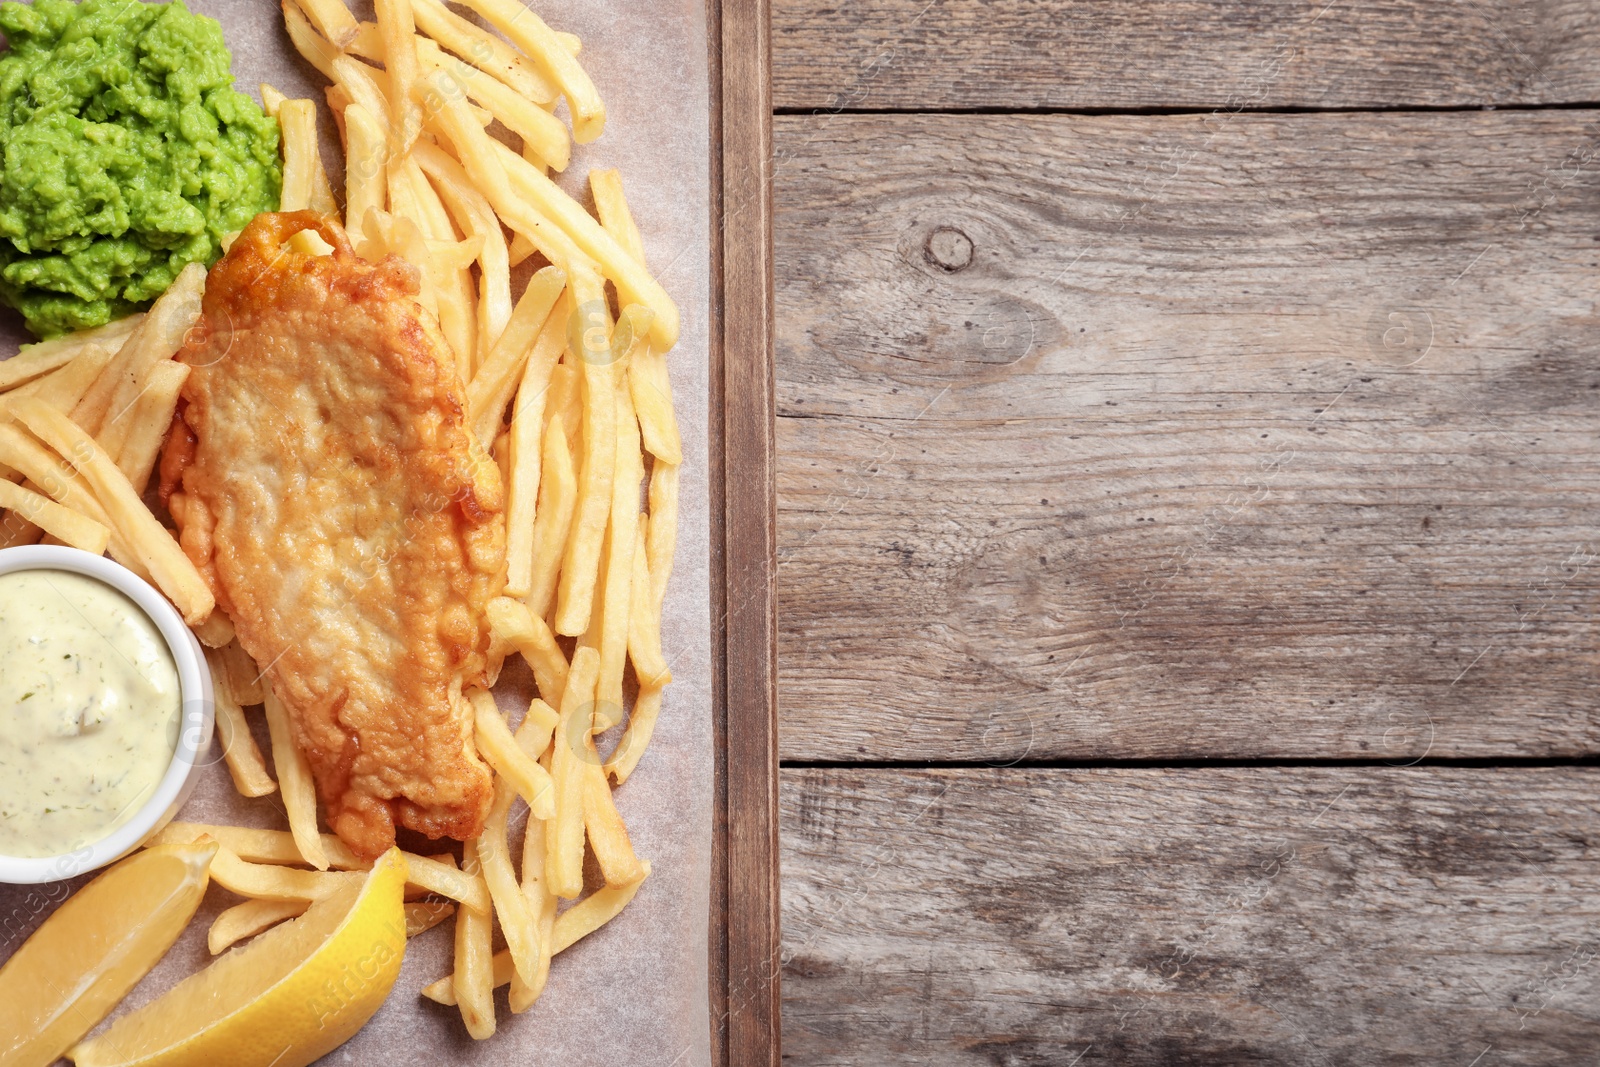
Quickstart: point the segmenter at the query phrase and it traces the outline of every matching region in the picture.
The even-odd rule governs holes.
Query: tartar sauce
[[[93,578],[65,571],[36,570],[0,574],[0,854],[21,857],[51,857],[93,843],[133,817],[159,784],[175,752],[181,711],[179,680],[170,652],[156,625],[126,596]]]

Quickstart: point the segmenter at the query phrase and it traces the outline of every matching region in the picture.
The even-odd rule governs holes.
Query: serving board
[[[567,1032],[603,1042],[606,1012],[620,1012],[617,1049],[645,1050],[659,1028],[660,1063],[738,1063],[777,1063],[777,797],[774,579],[775,563],[771,325],[770,109],[767,6],[705,0],[703,24],[694,0],[636,12],[579,0],[569,6],[548,4],[546,15],[583,32],[602,67],[619,40],[637,48],[642,77],[610,71],[622,143],[603,137],[598,156],[577,160],[571,174],[580,177],[592,166],[617,165],[645,194],[636,205],[650,245],[650,212],[686,258],[656,265],[675,279],[687,314],[702,320],[673,358],[688,420],[703,403],[706,458],[685,468],[685,537],[668,609],[678,597],[684,682],[677,712],[692,723],[677,739],[660,733],[658,797],[641,801],[644,839],[682,841],[664,830],[660,808],[686,799],[680,818],[692,838],[707,815],[695,744],[705,736],[715,752],[708,855],[692,846],[682,856],[678,885],[653,877],[661,897],[653,908],[638,909],[640,925],[659,923],[681,907],[682,944],[697,944],[700,902],[709,901],[705,964],[657,966],[658,944],[619,927],[612,947],[595,946],[594,955],[608,960],[588,980],[616,990],[620,977],[608,974],[626,958],[643,966],[634,980],[662,984],[644,996],[600,997],[574,985],[545,1010]],[[268,76],[286,92],[320,99],[322,82],[312,71],[283,68],[271,55],[286,49],[274,6],[201,1],[192,9],[223,16],[241,88],[254,96],[255,81]],[[347,1045],[329,1061],[371,1062],[396,1041],[423,1038],[390,1004],[374,1023],[385,1036]],[[147,986],[163,986],[204,959],[191,944],[214,910],[211,904]],[[460,1034],[447,1041],[453,1062],[497,1062],[520,1051],[498,1039],[476,1045]],[[28,918],[0,947],[27,934],[64,894],[16,893]],[[704,87],[709,91],[704,127],[688,130],[670,119]],[[698,201],[699,177],[671,162],[707,146],[708,200]],[[673,1042],[708,1005],[709,1039]],[[0,359],[26,339],[10,319],[0,326]],[[640,104],[676,81],[684,88],[679,100],[651,110]],[[707,1001],[678,988],[674,978],[708,975]],[[323,111],[324,153],[337,184],[340,160]],[[704,25],[704,58],[675,50]],[[678,203],[660,199],[663,170],[676,172]],[[660,1004],[680,994],[688,1014],[662,1020]],[[644,45],[632,20],[655,20],[662,32]],[[203,819],[213,813],[203,789],[184,817]],[[684,886],[684,871],[709,870],[711,885]],[[434,948],[407,967],[445,965]],[[709,619],[709,650],[704,623],[682,627],[697,611]],[[709,529],[695,530],[693,493],[700,493],[700,521]],[[609,34],[597,31],[602,15],[617,19]],[[136,1005],[156,993],[143,987],[129,1001]],[[691,223],[699,201],[710,211]]]

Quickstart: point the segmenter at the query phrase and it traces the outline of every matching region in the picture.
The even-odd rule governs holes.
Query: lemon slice
[[[56,1061],[72,1043],[97,1024],[146,973],[161,959],[189,923],[207,889],[209,865],[218,845],[210,841],[157,847],[120,862],[79,890],[48,918],[0,969],[0,1063],[15,1067],[43,1067]]]
[[[406,942],[403,893],[408,871],[398,849],[391,849],[367,874],[350,874],[348,884],[310,906],[303,916],[274,928],[243,947],[230,951],[153,1002],[115,1020],[101,1035],[77,1045],[67,1054],[81,1067],[216,1067],[304,1067],[351,1038],[386,999],[399,973]]]

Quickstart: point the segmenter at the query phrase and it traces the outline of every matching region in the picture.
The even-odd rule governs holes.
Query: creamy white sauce
[[[133,817],[159,784],[176,749],[181,705],[178,675],[169,650],[155,624],[126,596],[93,578],[65,571],[23,571],[0,575],[0,854],[21,857],[52,856],[93,843]]]

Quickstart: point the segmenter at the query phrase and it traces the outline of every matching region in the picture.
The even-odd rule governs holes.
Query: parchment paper
[[[320,1062],[327,1064],[631,1064],[688,1067],[709,1063],[708,926],[713,774],[710,673],[709,513],[707,448],[710,186],[707,27],[701,0],[542,0],[536,9],[553,27],[578,33],[585,43],[581,59],[609,108],[606,134],[595,144],[577,147],[563,183],[579,197],[588,171],[597,166],[619,167],[652,267],[683,312],[682,338],[669,359],[684,452],[679,543],[662,625],[673,677],[650,750],[616,799],[638,853],[654,870],[624,915],[555,959],[543,998],[526,1015],[510,1016],[502,989],[497,998],[499,1033],[487,1042],[469,1039],[456,1011],[420,999],[418,991],[451,969],[450,922],[412,940],[393,996],[359,1035]],[[238,87],[254,96],[263,80],[292,96],[317,100],[324,133],[331,129],[320,75],[296,57],[282,29],[279,6],[269,0],[189,0],[190,9],[220,19],[231,50]],[[179,818],[286,827],[277,796],[248,802],[236,796],[224,767],[215,762]],[[211,960],[204,941],[211,917],[239,899],[214,887],[189,931],[118,1012],[145,1003]],[[80,880],[32,888],[0,886],[0,959],[10,954]],[[534,689],[527,670],[513,656],[496,691],[503,708],[524,708]],[[0,352],[9,355],[24,336],[14,315],[0,322]]]

